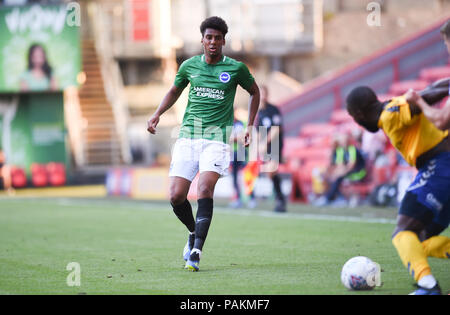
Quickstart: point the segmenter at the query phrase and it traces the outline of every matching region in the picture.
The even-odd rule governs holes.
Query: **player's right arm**
[[[156,130],[156,126],[158,125],[159,121],[161,115],[173,106],[178,99],[189,82],[188,77],[188,72],[189,64],[192,59],[184,61],[180,66],[176,75],[175,80],[173,85],[165,96],[155,112],[149,119],[147,123],[147,129],[151,134],[155,134]]]
[[[176,86],[174,84],[165,96],[155,112],[149,119],[147,123],[147,129],[151,134],[155,134],[156,132],[156,128],[159,122],[160,118],[161,115],[173,106],[176,101],[177,101],[184,89]]]

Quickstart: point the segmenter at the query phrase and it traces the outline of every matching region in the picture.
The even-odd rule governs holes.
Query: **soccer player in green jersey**
[[[250,93],[248,123],[245,133],[244,145],[248,146],[251,141],[251,132],[258,109],[259,103],[259,89],[253,77],[245,64],[223,55],[221,50],[225,44],[225,36],[229,30],[225,21],[218,17],[211,17],[203,21],[200,27],[202,38],[203,54],[190,58],[182,63],[176,76],[174,84],[163,99],[156,111],[148,120],[148,130],[151,134],[155,133],[161,115],[175,103],[186,86],[190,83],[188,102],[178,139],[174,145],[169,174],[170,180],[170,202],[176,215],[189,231],[188,241],[183,252],[183,256],[186,263],[185,268],[194,271],[199,271],[199,263],[204,243],[207,236],[213,213],[213,201],[214,189],[218,179],[227,174],[230,162],[230,147],[227,140],[233,126],[234,111],[233,107],[237,84]],[[192,181],[200,172],[198,184],[198,208],[195,221],[193,215],[191,205],[187,199],[187,195]]]

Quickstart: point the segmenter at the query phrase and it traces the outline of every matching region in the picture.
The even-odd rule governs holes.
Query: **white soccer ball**
[[[346,288],[350,290],[370,290],[377,286],[381,286],[380,266],[367,257],[363,256],[358,256],[350,259],[345,263],[342,269],[341,274],[341,281]]]

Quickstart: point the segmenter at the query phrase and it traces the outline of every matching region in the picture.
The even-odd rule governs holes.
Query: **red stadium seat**
[[[48,177],[47,173],[46,166],[42,164],[33,163],[31,166],[31,179],[33,186],[38,187],[43,187],[48,185]]]
[[[307,147],[309,141],[306,139],[301,138],[297,137],[286,137],[284,140],[283,152],[283,156],[287,158],[289,158],[294,151]]]
[[[308,124],[303,125],[300,131],[300,136],[303,137],[308,137],[327,136],[332,136],[336,129],[336,126],[330,123],[310,123]]]
[[[362,132],[364,129],[360,126],[354,121],[353,120],[348,122],[347,122],[340,125],[339,128],[339,133],[346,133],[348,134],[353,133],[359,129]]]
[[[331,123],[336,125],[353,121],[353,118],[348,114],[347,110],[343,109],[341,110],[335,110],[332,114],[330,120]]]
[[[306,196],[312,192],[312,171],[316,168],[326,168],[329,163],[329,157],[326,159],[312,159],[307,161],[300,166],[297,171],[293,171],[292,179],[293,187],[292,191],[297,190],[301,192],[301,198],[299,199],[292,195],[291,196],[291,201],[300,201],[307,202]]]
[[[327,147],[331,146],[332,142],[332,137],[328,135],[322,135],[320,136],[309,138],[309,146],[312,147]]]
[[[66,174],[65,167],[63,163],[59,163],[51,162],[46,165],[47,175],[48,173],[48,179],[51,186],[60,186],[65,185],[66,181]]]
[[[14,167],[11,167],[11,183],[14,188],[21,188],[26,187],[27,183],[27,179],[25,171],[21,168],[17,167],[12,166]]]
[[[292,153],[292,157],[293,157],[300,160],[304,163],[308,161],[322,161],[327,159],[328,163],[331,156],[331,151],[330,147],[318,146],[320,147],[309,147],[304,149],[300,149],[295,151]]]
[[[376,186],[387,183],[391,181],[393,175],[392,172],[392,166],[388,165],[389,166],[373,167],[372,172],[372,184]]]
[[[439,67],[434,67],[426,68],[421,71],[419,75],[420,79],[423,80],[430,82],[434,82],[435,81],[443,78],[450,77],[450,66],[441,66]]]
[[[429,82],[424,80],[407,80],[405,81],[400,81],[396,82],[391,85],[389,93],[394,95],[397,96],[401,95],[405,93],[410,89],[418,90],[422,90],[428,86]]]
[[[300,176],[303,180],[310,181],[312,176],[312,172],[314,168],[325,168],[329,165],[330,161],[329,158],[327,159],[313,159],[308,161],[302,165],[299,171]]]

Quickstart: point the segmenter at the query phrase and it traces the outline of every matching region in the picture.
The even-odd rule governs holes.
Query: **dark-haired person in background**
[[[251,141],[251,132],[259,104],[259,89],[253,77],[245,64],[223,55],[221,50],[225,44],[225,37],[228,31],[228,26],[224,20],[218,17],[210,17],[203,21],[200,27],[203,54],[190,58],[182,63],[176,76],[174,84],[164,98],[154,114],[149,119],[147,123],[147,129],[151,134],[155,133],[161,115],[175,103],[186,86],[190,84],[188,102],[178,139],[175,144],[173,151],[169,174],[170,180],[170,202],[174,212],[179,219],[187,228],[189,232],[188,240],[183,255],[186,262],[185,268],[194,271],[198,271],[202,249],[208,233],[213,214],[213,198],[215,186],[220,177],[226,175],[230,164],[230,148],[228,137],[232,129],[234,117],[234,100],[238,84],[250,94],[248,122],[244,135],[244,145],[248,146]],[[187,199],[190,184],[199,172],[198,189],[198,210],[194,221],[191,205]]]
[[[450,146],[449,132],[439,129],[429,121],[414,101],[407,101],[408,95],[397,97],[385,102],[380,102],[372,89],[364,86],[353,89],[347,98],[347,110],[357,123],[373,133],[382,129],[393,145],[401,154],[407,163],[418,168],[418,174],[409,187],[401,203],[397,220],[397,225],[392,236],[392,242],[398,253],[404,265],[417,283],[417,290],[412,294],[421,295],[436,295],[441,294],[441,290],[431,271],[427,257],[450,258],[450,237],[440,235],[448,226],[450,222]],[[447,95],[448,85],[448,80],[444,80],[419,93],[431,104],[443,99]],[[441,85],[441,89],[435,87]]]
[[[39,44],[33,44],[29,48],[27,56],[27,63],[28,61],[27,70],[20,76],[20,91],[36,91],[57,90],[57,84],[55,79],[53,76],[53,72],[52,68],[49,64],[46,52],[43,46]]]
[[[330,165],[327,170],[326,175],[330,184],[324,196],[320,197],[314,204],[316,206],[323,206],[330,205],[340,194],[340,188],[345,179],[351,182],[358,182],[363,180],[367,175],[365,159],[361,151],[355,144],[351,142],[350,133],[344,133],[337,136],[336,146],[332,154]]]

